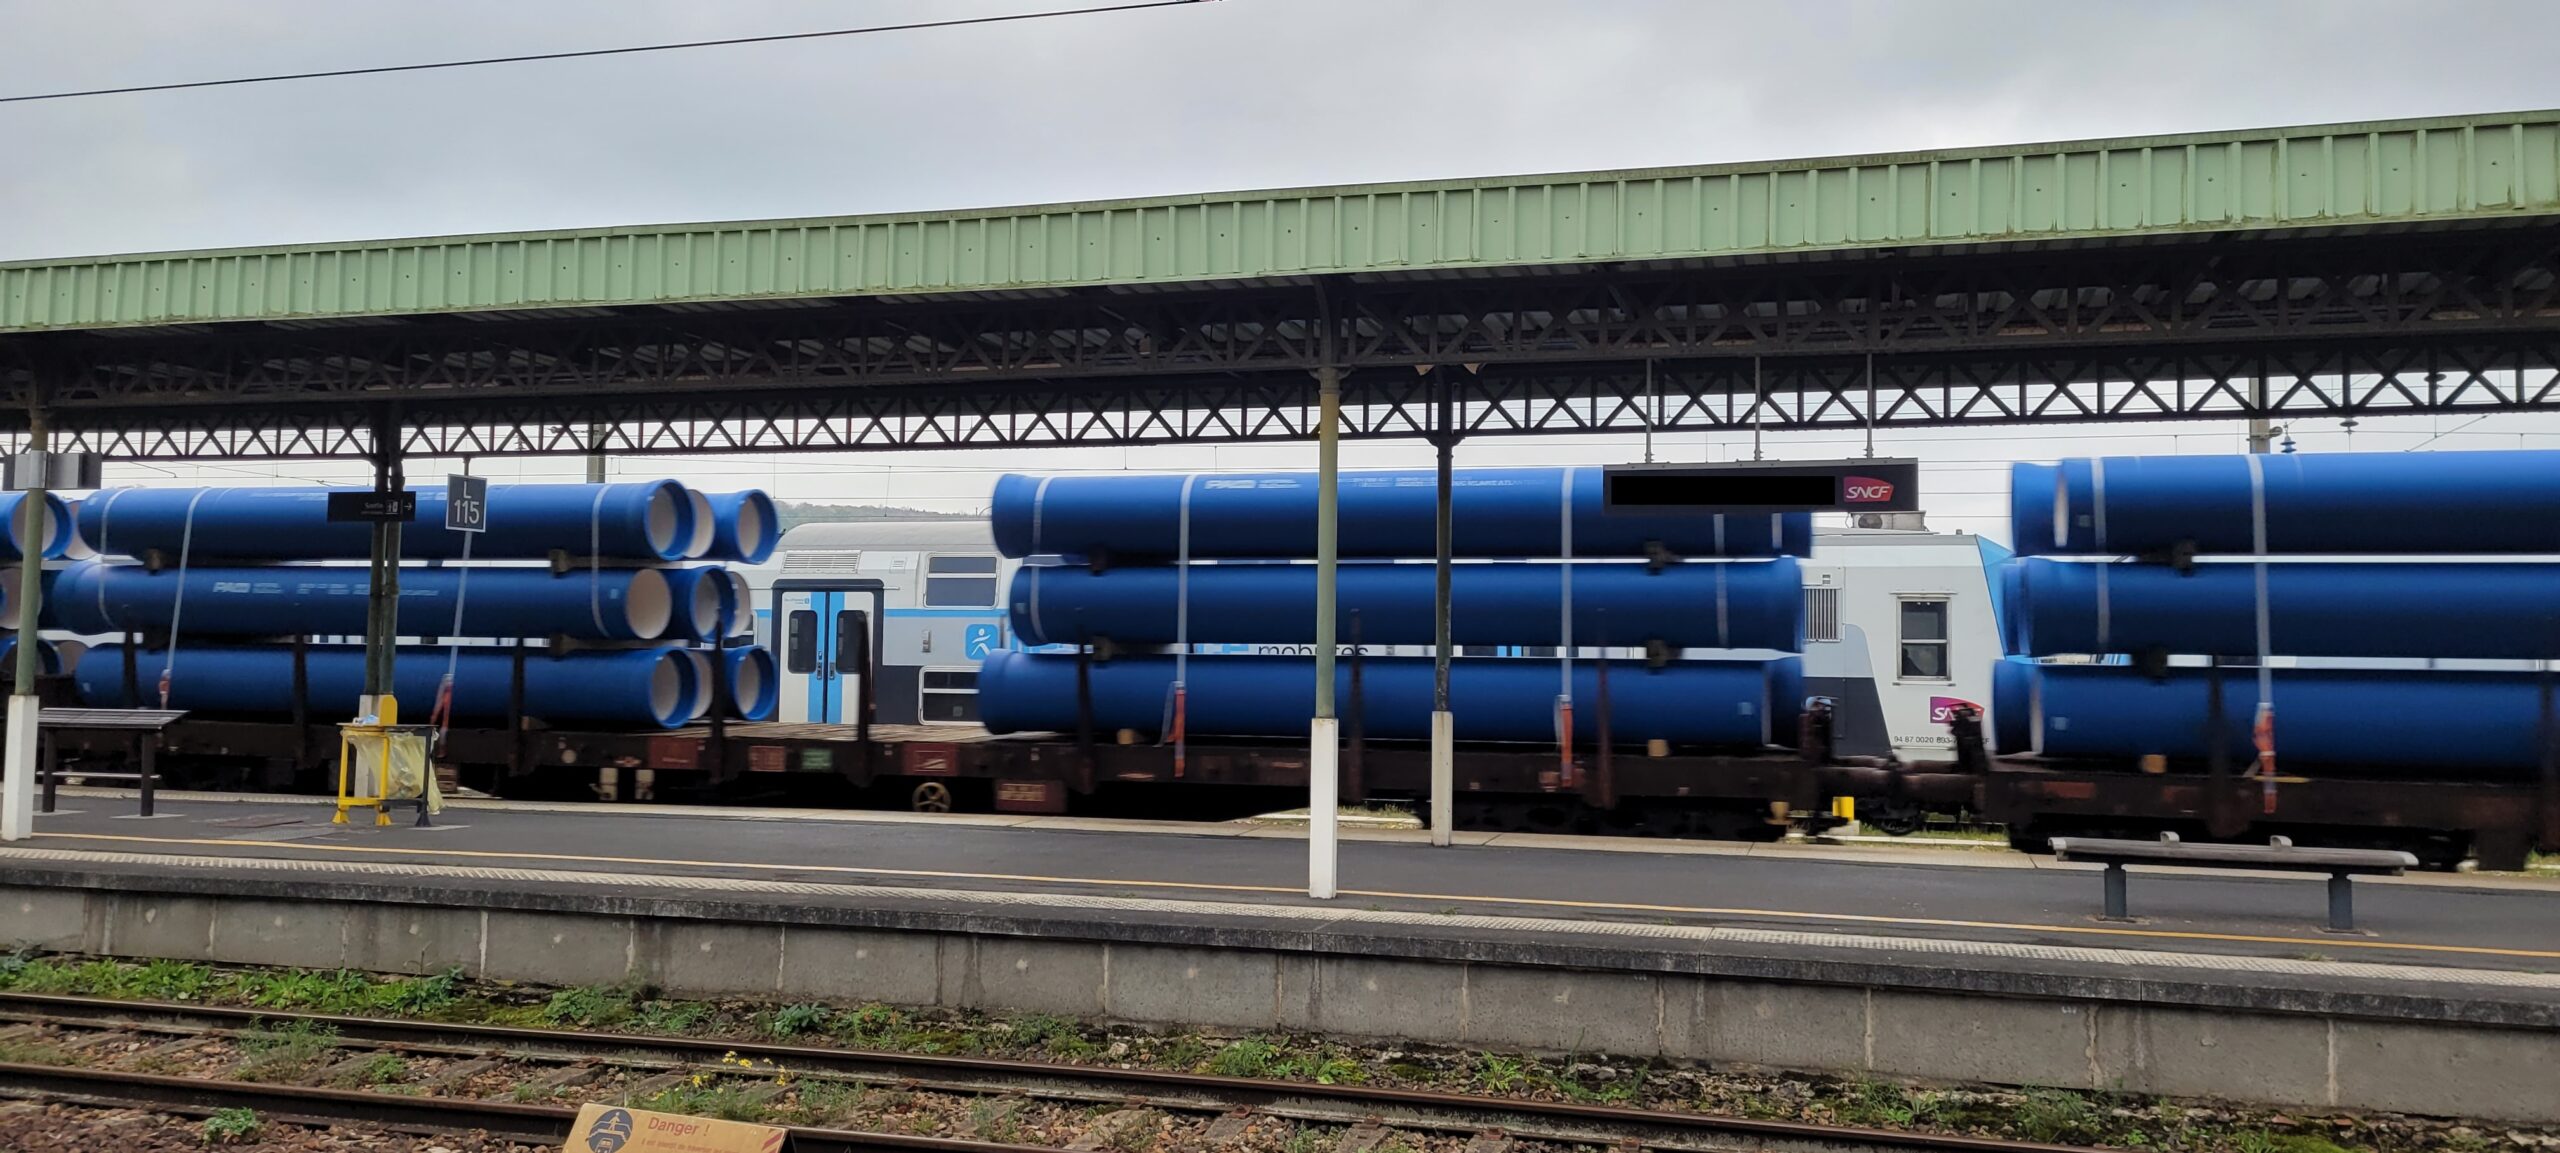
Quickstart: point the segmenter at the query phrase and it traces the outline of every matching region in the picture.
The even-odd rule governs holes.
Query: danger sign
[[[777,1127],[663,1113],[594,1103],[583,1106],[563,1149],[565,1153],[784,1153],[791,1148],[788,1131]]]

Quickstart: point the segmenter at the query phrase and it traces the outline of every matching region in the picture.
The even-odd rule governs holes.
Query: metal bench
[[[2104,920],[2128,921],[2125,866],[2134,864],[2257,869],[2328,873],[2328,932],[2354,932],[2350,877],[2361,875],[2400,875],[2419,864],[2413,855],[2403,851],[2296,847],[2285,837],[2274,837],[2265,845],[2181,843],[2174,834],[2165,834],[2157,841],[2055,837],[2050,842],[2057,861],[2104,864]]]
[[[38,725],[40,751],[38,779],[41,791],[40,812],[54,813],[60,776],[56,732],[125,733],[133,742],[135,772],[80,772],[69,774],[88,780],[130,780],[138,782],[140,797],[139,816],[153,817],[157,772],[156,759],[160,735],[167,726],[186,715],[184,710],[46,708],[39,710]]]

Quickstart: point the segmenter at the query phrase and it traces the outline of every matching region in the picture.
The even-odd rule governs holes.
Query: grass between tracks
[[[670,999],[640,987],[601,986],[549,989],[468,980],[458,970],[424,977],[388,977],[347,970],[229,969],[165,960],[139,962],[0,954],[0,990],[233,1006],[273,1010],[818,1045],[911,1053],[1008,1057],[1329,1084],[1360,1084],[1988,1136],[2184,1153],[2337,1153],[2352,1149],[2486,1153],[2493,1148],[2560,1149],[2560,1134],[2377,1114],[2289,1114],[2248,1107],[2056,1089],[2014,1090],[1694,1067],[1591,1054],[1562,1058],[1420,1046],[1358,1045],[1305,1036],[1154,1032],[1043,1015],[1005,1017],[888,1006]],[[722,1064],[633,1104],[668,1111],[754,1121],[801,1122],[860,1115],[888,1120],[902,1107],[893,1090],[797,1079],[791,1071],[734,1055]],[[285,1081],[311,1076],[336,1043],[327,1030],[296,1027],[253,1030],[243,1037],[244,1077]],[[1019,1123],[1006,1099],[986,1098],[952,1121],[991,1140]],[[333,1075],[352,1087],[399,1081],[398,1056],[387,1054]],[[0,1037],[0,1062],[65,1062],[67,1055]],[[1289,1144],[1296,1153],[1322,1153],[1333,1136],[1309,1130]],[[563,1095],[545,1087],[519,1086],[518,1098],[552,1100]]]

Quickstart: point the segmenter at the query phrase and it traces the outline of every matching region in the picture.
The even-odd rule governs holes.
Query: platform
[[[2096,867],[1983,849],[1814,846],[1462,833],[1457,848],[1431,849],[1417,831],[1352,830],[1342,850],[1342,899],[1327,906],[1303,899],[1304,848],[1298,831],[1243,823],[1197,824],[1043,817],[456,801],[435,828],[332,826],[311,799],[163,793],[164,817],[137,821],[117,790],[97,790],[38,820],[38,848],[220,859],[257,858],[303,862],[306,877],[356,863],[510,868],[633,876],[823,883],[1002,896],[1018,904],[1069,895],[1739,929],[1886,936],[1949,944],[2073,947],[2512,970],[2560,970],[2560,878],[2429,875],[2359,881],[2360,934],[2323,932],[2321,887],[2296,876],[2162,869],[2144,883],[2143,917],[2129,924],[2099,921]]]
[[[544,985],[635,982],[681,994],[892,1003],[1258,1031],[1277,1030],[2018,1084],[2037,1084],[2560,1121],[2560,886],[2540,878],[2430,877],[2364,883],[2365,934],[2324,934],[2316,880],[2166,873],[2146,883],[2146,922],[2097,922],[2097,878],[2086,869],[2002,852],[1682,843],[1479,835],[1442,850],[1405,831],[1357,832],[1343,848],[1343,899],[1312,903],[1297,890],[1305,849],[1294,830],[1045,818],[461,803],[433,829],[327,825],[324,805],[175,794],[150,821],[109,795],[40,820],[37,840],[0,850],[0,945],[242,963],[472,974]]]

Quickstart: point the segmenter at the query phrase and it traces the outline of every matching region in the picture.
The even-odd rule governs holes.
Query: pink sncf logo
[[[1929,720],[1931,724],[1946,724],[1952,722],[1954,710],[1960,707],[1970,708],[1978,714],[1984,711],[1979,704],[1959,698],[1932,696],[1929,700]]]
[[[1844,477],[1843,491],[1845,503],[1883,503],[1893,500],[1895,487],[1889,480],[1859,476]]]

